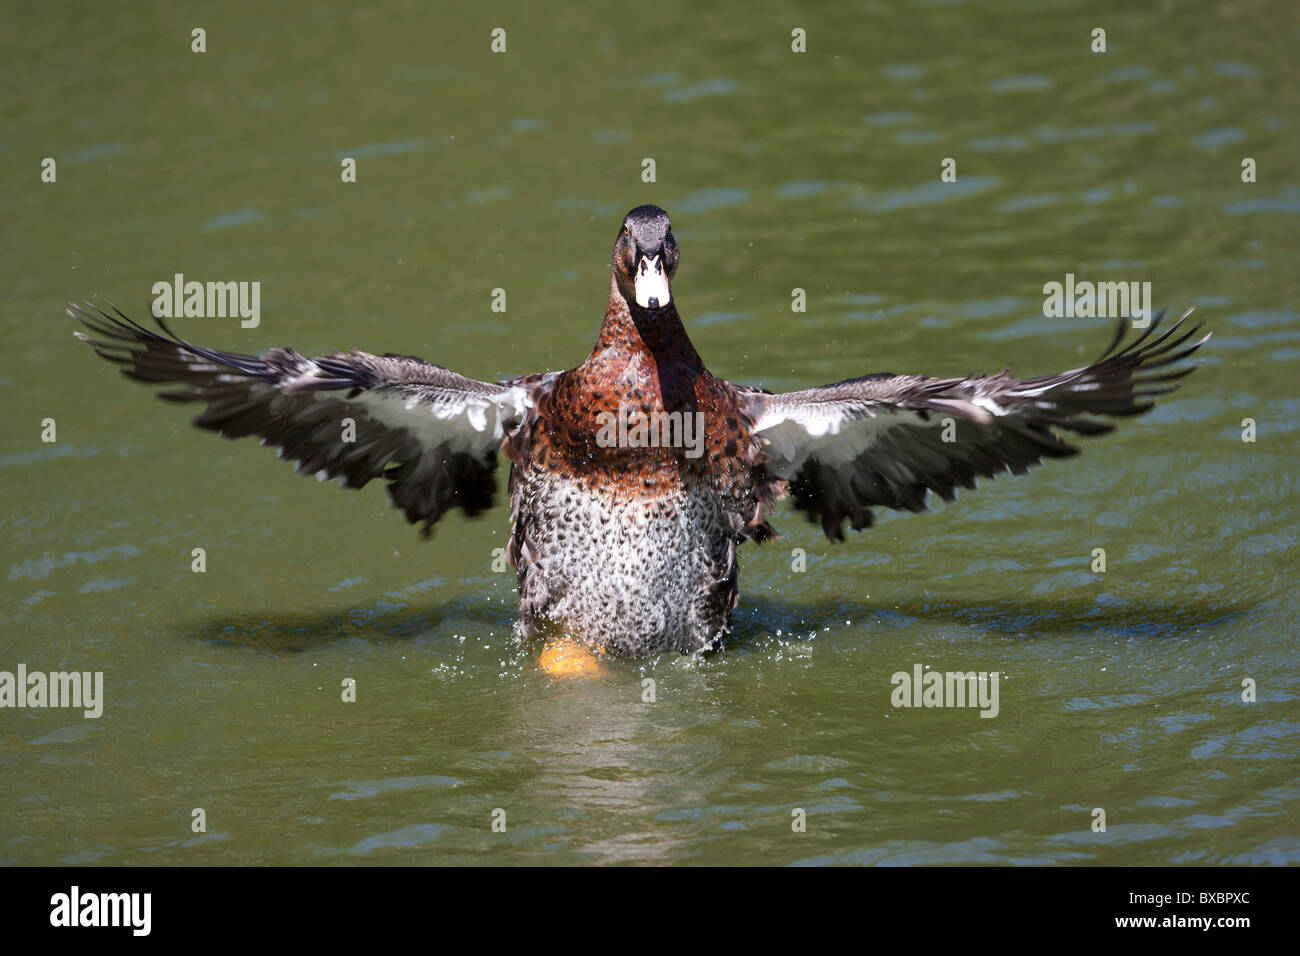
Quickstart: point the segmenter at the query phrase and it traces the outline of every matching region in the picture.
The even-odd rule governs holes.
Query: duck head
[[[642,205],[631,210],[625,217],[612,254],[613,270],[617,287],[631,310],[633,306],[652,313],[668,307],[672,300],[670,284],[677,268],[679,253],[667,212],[653,205]]]

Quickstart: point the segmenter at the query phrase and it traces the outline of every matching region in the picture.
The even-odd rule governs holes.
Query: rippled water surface
[[[0,669],[103,671],[105,714],[0,709],[0,861],[15,863],[972,863],[1272,863],[1300,861],[1296,621],[1298,292],[1297,17],[1293,3],[1083,4],[744,4],[744,11],[655,4],[655,44],[604,4],[434,11],[422,2],[313,11],[50,3],[11,9],[0,46],[13,79],[0,90],[0,301],[7,354],[0,375],[0,481],[4,496]],[[481,379],[573,365],[586,357],[604,308],[609,247],[625,209],[650,200],[671,211],[683,258],[674,293],[696,345],[716,375],[781,391],[874,371],[1050,373],[1082,363],[1105,346],[1108,321],[1042,317],[1042,284],[1065,278],[1150,281],[1157,305],[1194,305],[1215,336],[1187,387],[1073,460],[995,482],[925,515],[880,515],[875,528],[832,547],[815,527],[782,510],[780,542],[742,553],[742,606],[727,648],[704,659],[605,660],[590,679],[552,678],[512,637],[514,578],[491,570],[508,528],[502,507],[475,521],[454,514],[423,544],[374,486],[354,494],[303,480],[253,442],[222,443],[117,374],[72,338],[63,302],[97,295],[143,315],[160,279],[260,280],[261,326],[220,319],[179,320],[182,334],[230,350],[361,348],[417,354]],[[1000,710],[891,708],[891,675],[917,666],[999,674]],[[358,183],[340,183],[340,159],[358,159]],[[942,158],[957,159],[957,183],[939,183]],[[1088,50],[1096,26],[1109,31],[1105,56]],[[189,52],[193,27],[207,29],[207,53]],[[507,28],[507,53],[488,50],[496,26]],[[808,53],[790,52],[793,28],[807,30]],[[45,156],[57,159],[57,183],[39,181]],[[808,312],[790,312],[794,287],[807,290]],[[490,311],[492,289],[507,289],[507,312]],[[207,573],[190,572],[194,547],[206,549]],[[340,701],[342,679],[356,679],[357,703]],[[1257,183],[1241,182],[1242,158],[1256,161]]]

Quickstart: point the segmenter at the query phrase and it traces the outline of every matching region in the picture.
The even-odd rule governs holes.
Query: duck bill
[[[672,300],[668,277],[663,265],[663,257],[659,255],[653,257],[643,256],[638,261],[634,283],[636,301],[638,306],[648,309],[657,309],[665,307]]]

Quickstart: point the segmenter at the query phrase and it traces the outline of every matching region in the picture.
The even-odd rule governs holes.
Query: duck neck
[[[691,342],[673,302],[661,309],[650,311],[627,301],[618,286],[616,278],[612,274],[607,311],[592,356],[602,352],[615,351],[646,354],[658,360],[666,360],[683,369],[703,369],[702,361]]]

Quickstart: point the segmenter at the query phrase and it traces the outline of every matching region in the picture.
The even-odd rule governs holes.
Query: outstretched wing
[[[1128,322],[1123,320],[1107,351],[1089,366],[1042,378],[1017,380],[1006,370],[996,375],[966,379],[878,374],[791,393],[741,392],[741,400],[768,455],[767,470],[789,480],[795,505],[820,521],[829,539],[842,539],[845,519],[857,531],[872,524],[871,505],[917,512],[925,509],[929,491],[951,501],[957,487],[974,488],[978,477],[991,477],[1005,470],[1020,475],[1045,458],[1071,456],[1078,452],[1056,430],[1094,436],[1113,430],[1114,425],[1091,416],[1129,417],[1149,410],[1154,397],[1172,390],[1197,366],[1182,363],[1211,336],[1190,341],[1200,327],[1181,328],[1191,309],[1158,335],[1162,311],[1138,337],[1124,342]]]
[[[259,357],[201,348],[177,338],[159,321],[162,334],[146,329],[114,309],[115,316],[89,305],[86,310],[73,305],[69,310],[92,334],[74,333],[104,358],[124,366],[123,375],[148,384],[181,386],[159,394],[169,401],[206,403],[206,408],[192,423],[232,439],[252,435],[296,463],[298,472],[358,489],[379,476],[387,481],[390,498],[412,524],[422,522],[425,537],[444,512],[456,506],[473,516],[494,504],[496,453],[505,432],[530,412],[537,389],[547,386],[549,375],[496,384],[476,381],[416,358],[354,351],[309,358],[287,348],[271,349]]]

